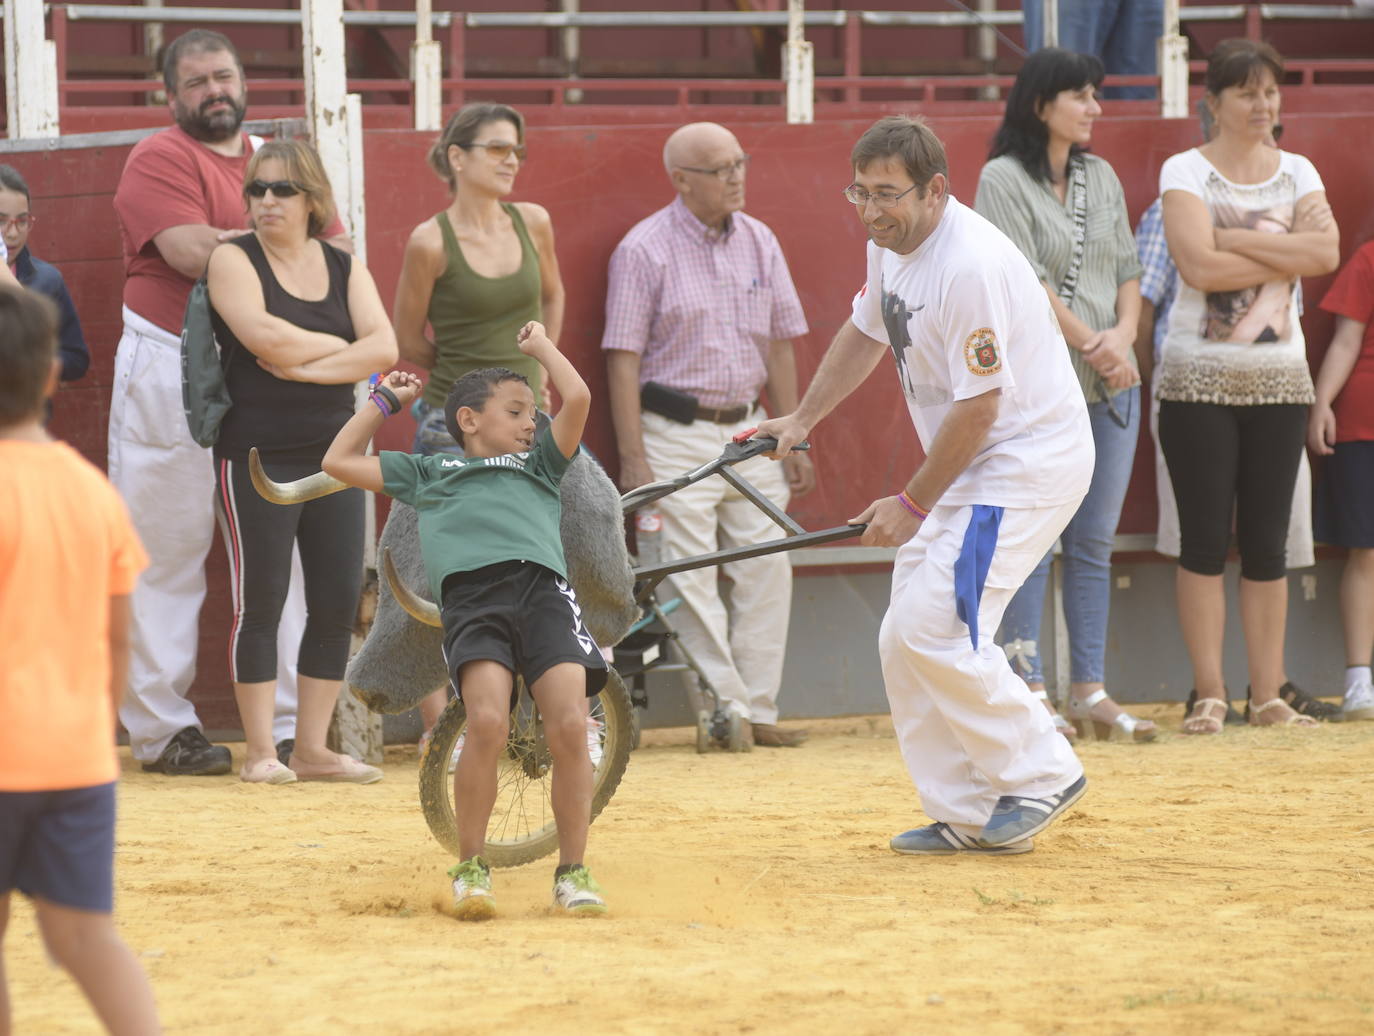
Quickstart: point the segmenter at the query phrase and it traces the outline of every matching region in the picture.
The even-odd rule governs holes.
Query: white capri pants
[[[1048,712],[1014,673],[1004,652],[993,641],[1007,604],[1077,510],[1080,500],[1052,507],[1004,509],[977,611],[978,633],[975,651],[968,626],[956,611],[955,568],[974,509],[969,506],[937,506],[914,538],[899,549],[894,566],[890,604],[879,633],[880,658],[899,747],[926,814],[968,836],[978,835],[1001,795],[1041,797],[1057,793],[1084,773],[1068,741],[1055,731]]]

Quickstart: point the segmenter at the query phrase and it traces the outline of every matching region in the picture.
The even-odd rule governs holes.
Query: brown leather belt
[[[744,420],[752,410],[752,405],[744,404],[728,407],[710,407],[697,403],[696,419],[722,424],[733,424]]]

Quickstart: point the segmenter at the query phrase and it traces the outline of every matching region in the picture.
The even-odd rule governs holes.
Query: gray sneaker
[[[1033,841],[1029,839],[991,848],[980,845],[975,839],[961,834],[945,823],[939,822],[896,835],[890,841],[890,848],[899,854],[912,855],[950,855],[964,853],[979,855],[1011,855],[1027,853],[1033,851]]]
[[[482,857],[476,856],[452,866],[447,872],[452,881],[456,917],[462,920],[475,921],[490,919],[495,915],[496,907],[491,885],[490,867]]]
[[[984,847],[995,848],[1017,843],[1043,831],[1086,792],[1086,777],[1082,776],[1058,793],[1042,798],[1008,795],[1001,796],[995,806],[992,814],[977,840]]]
[[[597,916],[606,914],[607,909],[602,890],[584,865],[578,864],[561,873],[556,872],[553,893],[553,910],[577,916]]]

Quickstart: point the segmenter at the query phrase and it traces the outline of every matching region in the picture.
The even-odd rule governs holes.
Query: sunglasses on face
[[[277,198],[289,198],[305,191],[303,186],[289,180],[269,181],[255,179],[246,186],[246,192],[250,197],[259,199],[264,197],[269,191]]]
[[[525,145],[504,142],[488,143],[476,142],[468,145],[459,145],[467,149],[476,148],[485,149],[492,158],[498,162],[504,161],[507,157],[513,153],[518,161],[522,162],[526,159],[527,151]]]

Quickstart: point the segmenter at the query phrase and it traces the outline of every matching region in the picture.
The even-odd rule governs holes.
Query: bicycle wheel
[[[485,856],[493,867],[517,866],[553,853],[558,842],[550,795],[552,761],[537,710],[521,679],[517,704],[512,714],[508,744],[498,763],[497,798],[488,826]],[[419,788],[422,811],[433,835],[451,854],[460,855],[452,776],[448,772],[448,760],[467,723],[461,699],[451,699],[435,726],[419,766]],[[591,820],[595,819],[610,799],[624,774],[631,750],[630,698],[618,673],[611,668],[605,688],[590,701],[590,714],[600,725],[598,740],[601,756],[594,766]]]

